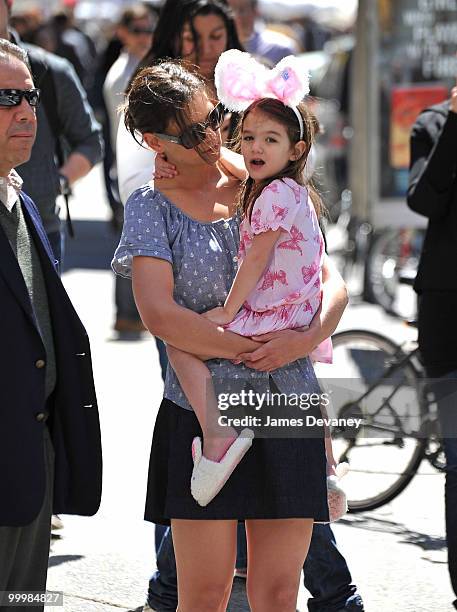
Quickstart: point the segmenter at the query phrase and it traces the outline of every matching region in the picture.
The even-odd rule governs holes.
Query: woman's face
[[[185,23],[182,33],[182,57],[188,62],[199,66],[201,75],[209,79],[213,79],[215,66],[221,54],[227,49],[228,39],[226,27],[223,20],[219,15],[213,14],[207,15],[197,15],[193,20],[193,24],[196,35],[196,40],[195,42],[190,23]]]
[[[200,164],[202,160],[210,165],[214,165],[220,159],[221,140],[221,136],[219,128],[215,131],[208,127],[206,130],[206,137],[198,146],[193,149],[187,149],[179,144],[169,143],[162,141],[169,158],[173,159],[175,163]],[[194,96],[187,109],[187,114],[186,123],[187,127],[193,124],[204,123],[207,119],[209,113],[213,110],[215,105],[208,99],[207,95],[203,93],[199,93]],[[179,136],[183,133],[183,128],[173,123],[168,126],[166,132],[168,135]]]

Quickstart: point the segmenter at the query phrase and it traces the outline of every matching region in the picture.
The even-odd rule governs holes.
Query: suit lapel
[[[0,224],[0,272],[13,293],[16,297],[34,326],[38,329],[35,316],[25,282],[17,260],[6,235]],[[28,198],[21,194],[21,199],[23,206],[23,213],[32,239],[37,250],[42,268],[44,280],[47,286],[51,276],[56,275],[53,255],[39,218],[37,213]]]
[[[25,194],[21,194],[21,197],[23,204],[24,215],[30,232],[34,241],[36,247],[40,254],[40,258],[41,260],[42,250],[44,250],[55,270],[56,267],[54,256],[47,236],[44,230],[38,211],[31,201]]]
[[[26,285],[17,260],[2,226],[0,224],[0,272],[10,289],[17,299],[31,321],[36,327],[36,322]]]

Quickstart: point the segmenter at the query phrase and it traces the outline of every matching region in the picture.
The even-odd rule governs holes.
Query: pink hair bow
[[[289,56],[280,61],[273,69],[269,70],[262,64],[256,61],[250,54],[236,50],[230,50],[221,54],[215,69],[215,83],[219,99],[228,110],[240,112],[249,107],[254,101],[266,97],[276,98],[288,107],[295,108],[309,92],[309,73],[303,61],[296,57]]]

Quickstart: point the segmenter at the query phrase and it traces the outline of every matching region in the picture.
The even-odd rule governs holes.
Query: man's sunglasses
[[[40,98],[40,90],[38,89],[23,90],[19,89],[0,89],[0,107],[10,107],[19,106],[21,103],[23,98],[25,98],[31,107],[35,107],[38,105]]]
[[[136,35],[145,34],[153,34],[155,30],[151,27],[144,27],[130,26],[132,27],[128,27],[128,31],[133,34],[138,34]]]
[[[192,124],[183,130],[183,132],[178,136],[172,136],[170,135],[157,133],[156,136],[161,139],[180,145],[187,149],[191,149],[196,147],[202,143],[206,137],[206,131],[208,127],[212,130],[215,131],[220,128],[225,116],[225,109],[222,103],[218,103],[208,115],[205,122]]]

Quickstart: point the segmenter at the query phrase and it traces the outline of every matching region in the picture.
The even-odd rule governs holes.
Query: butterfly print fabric
[[[253,206],[250,223],[247,218],[243,219],[240,229],[241,240],[238,258],[241,263],[251,247],[254,236],[263,232],[281,230],[267,266],[255,288],[247,298],[243,307],[227,329],[246,336],[266,333],[279,330],[309,325],[320,306],[321,298],[321,274],[324,252],[324,242],[315,211],[306,188],[299,185],[291,179],[275,180],[263,190]],[[331,361],[331,346],[327,344],[325,350],[320,351],[320,360]]]

